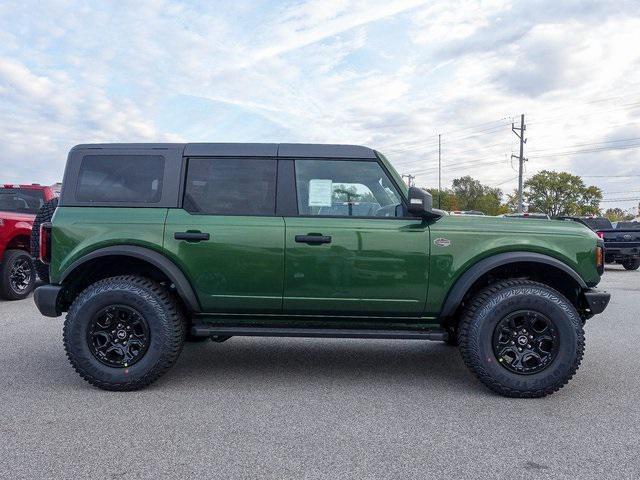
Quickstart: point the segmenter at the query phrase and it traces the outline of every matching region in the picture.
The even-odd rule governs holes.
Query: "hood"
[[[32,223],[36,219],[34,214],[21,213],[2,211],[0,211],[0,219],[7,221],[22,222],[27,222]]]
[[[476,216],[471,215],[467,216],[459,216],[451,215],[440,218],[439,222],[444,220],[452,226],[456,225],[462,228],[468,228],[474,230],[491,230],[504,232],[525,233],[536,233],[547,232],[551,234],[587,236],[597,238],[596,234],[586,226],[578,222],[557,220],[553,219],[536,219],[516,217]]]

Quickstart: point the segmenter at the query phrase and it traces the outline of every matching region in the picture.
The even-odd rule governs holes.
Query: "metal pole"
[[[519,165],[519,172],[518,195],[518,212],[522,214],[523,208],[523,176],[524,154],[524,132],[525,128],[524,123],[524,114],[521,115],[520,136]]]
[[[441,134],[438,134],[438,208],[441,208],[441,154]]]

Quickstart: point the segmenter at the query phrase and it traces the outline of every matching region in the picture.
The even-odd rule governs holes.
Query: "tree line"
[[[596,186],[585,184],[581,177],[565,172],[543,170],[526,180],[523,186],[523,198],[529,212],[544,213],[551,217],[562,216],[570,216],[605,215],[613,221],[626,220],[632,218],[631,214],[619,208],[611,208],[602,213],[600,205],[603,195],[601,189]],[[518,194],[516,190],[506,196],[500,188],[485,185],[470,176],[464,176],[453,180],[451,187],[438,192],[436,188],[425,188],[432,194],[434,207],[449,211],[462,210],[477,210],[489,215],[497,215],[517,211]]]

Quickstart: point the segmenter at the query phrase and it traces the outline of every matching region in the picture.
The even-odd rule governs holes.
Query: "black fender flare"
[[[201,310],[198,300],[193,288],[183,272],[175,263],[162,254],[154,250],[144,247],[132,245],[120,245],[101,248],[93,251],[83,256],[75,261],[68,267],[64,271],[60,277],[59,283],[63,284],[68,277],[79,267],[92,260],[100,257],[111,256],[126,256],[136,258],[147,262],[162,271],[175,286],[177,292],[189,310],[195,312],[200,312]]]
[[[453,315],[467,292],[476,281],[483,275],[494,268],[509,264],[523,262],[543,264],[557,268],[571,277],[583,289],[589,288],[578,273],[565,263],[551,256],[533,252],[507,252],[505,253],[497,254],[479,261],[474,264],[461,275],[451,288],[445,300],[440,315],[442,319]]]

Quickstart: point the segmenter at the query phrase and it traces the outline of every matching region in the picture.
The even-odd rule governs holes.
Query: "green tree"
[[[494,188],[483,184],[479,181],[469,176],[466,176],[452,180],[452,190],[455,197],[459,210],[478,210],[483,212],[488,215],[497,215],[503,213],[508,210],[502,204],[502,200],[503,192],[498,188]]]
[[[433,207],[448,211],[457,210],[459,209],[457,199],[454,193],[451,189],[444,189],[439,193],[437,188],[423,188],[427,191],[432,195],[433,203]]]
[[[610,208],[605,211],[604,216],[608,218],[611,222],[624,221],[628,221],[634,218],[633,214],[618,207]]]
[[[600,202],[602,198],[602,192],[598,187],[585,185],[581,177],[565,172],[559,172],[544,170],[533,176],[524,183],[524,197],[529,206],[529,211],[545,213],[552,217],[563,215],[600,215]],[[516,202],[517,193],[510,197],[508,203],[512,208]]]

